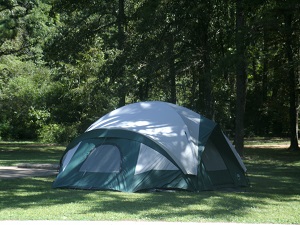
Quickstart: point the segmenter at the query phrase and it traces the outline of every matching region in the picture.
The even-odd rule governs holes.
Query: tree
[[[107,2],[101,1],[75,1],[69,0],[67,1],[55,1],[52,11],[52,17],[57,17],[58,13],[60,16],[60,33],[55,37],[50,45],[46,48],[48,59],[56,63],[62,62],[69,63],[75,66],[80,52],[85,52],[99,40],[103,41],[105,47],[101,50],[104,52],[106,60],[105,71],[106,76],[110,78],[111,83],[111,87],[115,89],[115,97],[119,98],[118,102],[118,106],[124,105],[128,86],[126,72],[126,30],[128,21],[126,13],[126,0],[116,0]],[[102,77],[99,73],[99,79]]]
[[[3,56],[0,60],[0,78],[5,77],[5,85],[0,86],[0,105],[1,109],[0,122],[0,132],[1,136],[7,139],[31,139],[36,140],[38,136],[38,131],[42,126],[46,124],[50,117],[50,113],[46,106],[45,98],[48,94],[51,87],[50,82],[50,70],[46,67],[37,66],[34,62],[30,61],[23,62],[15,56]]]
[[[237,150],[241,156],[243,156],[244,142],[244,120],[246,100],[246,88],[247,82],[246,65],[245,52],[246,54],[245,37],[245,13],[244,4],[245,4],[243,0],[236,0],[236,37],[235,35],[236,41],[236,58],[237,56],[236,65],[237,63],[236,70],[236,119],[235,126],[236,124],[235,133],[235,145]]]
[[[117,75],[120,82],[124,81],[125,71],[125,54],[124,54],[126,38],[125,29],[126,25],[125,4],[125,0],[118,0],[118,12],[117,16],[118,36],[118,49],[121,53],[119,57],[118,58],[118,67],[119,67],[118,71],[118,75]],[[126,95],[127,90],[126,86],[120,85],[118,90],[119,100],[118,106],[120,107],[125,105],[126,103]]]
[[[294,21],[294,9],[297,8],[295,4],[291,4],[284,8],[284,16],[285,28],[284,26],[285,47],[287,62],[288,83],[289,87],[288,86],[289,94],[289,109],[290,131],[290,150],[299,150],[298,139],[298,105],[297,84],[296,80],[300,79],[296,75],[296,71],[294,59],[293,46],[293,33],[294,33],[292,25]]]
[[[50,79],[50,70],[42,59],[43,57],[43,49],[45,42],[51,38],[54,27],[51,18],[47,17],[51,6],[45,1],[38,0],[34,1],[2,1],[0,7],[0,105],[1,109],[0,122],[0,133],[2,137],[20,139],[36,139],[38,135],[38,130],[47,123],[51,115],[46,107],[46,103],[45,99],[51,86]]]
[[[54,21],[48,16],[50,6],[46,0],[37,0],[33,1],[5,1],[5,4],[0,6],[0,57],[4,55],[17,55],[25,59],[38,61],[42,60],[43,55],[43,51],[42,49],[44,45],[52,36],[55,31]]]
[[[16,68],[28,61],[27,74],[29,83],[24,86],[30,87],[33,83],[30,71],[46,71],[51,72],[48,91],[43,92],[44,103],[26,102],[26,120],[36,112],[44,111],[45,107],[50,115],[42,131],[74,127],[82,132],[92,120],[114,108],[136,101],[159,100],[173,102],[190,108],[209,118],[216,120],[226,131],[231,132],[235,128],[235,144],[241,155],[243,154],[243,138],[247,135],[266,135],[287,136],[291,133],[292,149],[297,147],[297,123],[299,60],[299,16],[296,12],[300,5],[296,0],[286,1],[258,1],[237,0],[233,1],[175,0],[144,0],[140,1],[124,0],[101,1],[97,0],[52,0],[16,1],[3,1],[0,7],[0,95],[9,103],[9,96],[19,102],[23,102],[7,89],[6,84],[21,84],[27,77]],[[4,124],[9,114],[6,110],[5,115],[1,114],[0,124]],[[53,6],[50,12],[50,2]]]

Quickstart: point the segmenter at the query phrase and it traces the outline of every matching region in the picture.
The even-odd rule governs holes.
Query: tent
[[[157,101],[135,103],[127,105],[112,111],[95,122],[81,135],[72,141],[68,146],[61,160],[59,172],[53,184],[53,188],[66,188],[111,190],[131,192],[160,189],[180,189],[192,191],[214,190],[221,188],[230,188],[248,186],[248,181],[245,175],[247,169],[233,146],[216,123],[184,107],[169,103]]]

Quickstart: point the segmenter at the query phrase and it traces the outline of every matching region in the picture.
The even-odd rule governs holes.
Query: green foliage
[[[76,64],[66,63],[61,62],[55,74],[55,83],[52,87],[51,96],[49,96],[47,105],[51,108],[52,119],[54,122],[63,124],[68,123],[81,124],[78,130],[82,131],[86,129],[89,123],[90,123],[101,115],[109,111],[115,102],[113,94],[115,90],[115,86],[106,75],[106,71],[104,65],[107,61],[104,56],[104,54],[101,40],[97,40],[87,51],[79,52],[76,60]]]
[[[49,82],[50,74],[48,69],[38,66],[34,63],[29,61],[23,62],[12,56],[9,56],[0,58],[0,67],[3,68],[0,72],[3,76],[3,85],[1,86],[0,99],[0,104],[3,112],[0,117],[0,124],[2,124],[3,129],[1,132],[2,137],[9,138],[9,139],[28,138],[35,139],[37,129],[49,119],[49,113],[46,109],[45,97],[49,89]],[[10,129],[6,129],[9,123]]]
[[[68,143],[74,138],[78,135],[77,132],[77,128],[75,125],[69,126],[57,124],[46,124],[48,125],[43,125],[38,131],[39,135],[38,133],[39,142],[40,141],[43,143],[62,143],[66,144]]]
[[[237,60],[235,42],[236,5],[231,1],[192,1],[145,0],[137,2],[131,0],[119,1],[32,0],[20,1],[11,0],[0,2],[0,136],[5,139],[35,139],[44,135],[49,125],[49,130],[56,130],[55,140],[59,140],[56,125],[62,127],[74,127],[79,133],[85,130],[89,124],[112,109],[131,102],[153,100],[172,101],[188,107],[217,121],[228,133],[234,130],[236,102],[236,66]],[[247,135],[269,135],[284,136],[289,133],[289,83],[286,75],[291,65],[286,59],[286,29],[284,15],[288,12],[293,14],[292,35],[295,73],[299,75],[299,15],[296,10],[300,6],[296,0],[285,2],[273,1],[244,1],[245,17],[245,37],[248,85],[245,123]]]

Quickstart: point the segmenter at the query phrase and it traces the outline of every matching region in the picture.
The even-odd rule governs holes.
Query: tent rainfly
[[[117,109],[105,115],[94,123],[81,135],[72,141],[67,147],[61,160],[59,172],[53,184],[53,188],[65,188],[111,190],[127,192],[133,192],[160,189],[181,189],[191,191],[213,190],[223,188],[237,188],[249,185],[246,175],[246,168],[234,147],[216,123],[184,107],[164,102],[154,101],[152,102],[142,102],[130,104]]]

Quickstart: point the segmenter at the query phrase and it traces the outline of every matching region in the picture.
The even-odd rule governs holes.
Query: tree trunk
[[[148,100],[149,98],[150,81],[149,77],[148,76],[147,78],[146,76],[145,81],[141,82],[140,83],[138,90],[138,94],[139,100],[144,101]]]
[[[288,147],[292,150],[299,150],[298,139],[298,112],[297,107],[298,101],[296,93],[296,78],[295,71],[294,58],[292,50],[292,33],[293,35],[292,24],[293,16],[292,12],[288,11],[286,11],[284,16],[285,22],[286,54],[288,65],[289,88],[289,109],[290,131],[290,147]]]
[[[177,99],[176,94],[176,74],[175,67],[174,48],[174,38],[172,34],[170,34],[170,37],[168,42],[167,45],[168,51],[167,49],[168,59],[169,74],[168,78],[170,83],[170,94],[169,101],[172,103],[176,104]]]
[[[212,79],[211,72],[210,53],[208,39],[208,32],[209,22],[208,22],[204,25],[203,36],[203,58],[204,78],[204,94],[203,92],[204,100],[204,114],[207,118],[212,119],[213,119],[213,110],[212,91]]]
[[[117,20],[118,28],[118,48],[120,51],[124,51],[125,41],[126,37],[125,36],[125,29],[124,31],[125,23],[125,10],[124,1],[126,0],[119,0],[119,11]],[[120,107],[125,105],[126,103],[126,85],[124,81],[125,74],[125,70],[124,63],[125,65],[124,55],[122,52],[119,58],[119,64],[118,77],[120,81],[119,90],[118,89],[119,101],[118,106]]]
[[[243,4],[243,0],[236,0],[236,34],[235,38],[236,44],[236,54],[237,58],[236,73],[236,105],[235,138],[235,146],[239,154],[243,157],[244,149],[244,120],[246,100],[246,89],[247,83],[246,66],[245,53],[246,49],[245,44],[245,33],[244,35],[245,30],[244,26],[245,22],[244,23],[245,18]]]
[[[192,81],[191,88],[191,94],[189,98],[189,100],[188,107],[193,110],[196,111],[199,109],[197,102],[197,98],[198,94],[197,92],[198,76],[198,71],[197,69],[193,67],[191,70]]]
[[[268,57],[269,47],[268,48],[269,39],[267,35],[266,27],[264,25],[263,36],[263,65],[262,82],[262,100],[263,104],[267,102],[268,88],[268,73],[269,69],[268,62],[269,61]]]

